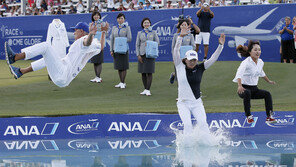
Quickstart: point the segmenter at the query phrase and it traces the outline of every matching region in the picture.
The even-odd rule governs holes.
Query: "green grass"
[[[13,116],[46,116],[69,115],[83,114],[102,113],[107,114],[148,112],[151,113],[177,113],[176,103],[177,93],[177,83],[171,85],[168,80],[170,74],[173,69],[172,62],[156,62],[156,72],[153,76],[153,81],[151,89],[152,96],[148,97],[139,95],[143,88],[140,74],[137,73],[137,63],[131,63],[126,77],[127,88],[123,90],[114,87],[119,81],[117,71],[113,70],[113,63],[104,63],[102,75],[103,83],[99,84],[90,83],[89,80],[94,77],[94,73],[92,64],[88,64],[75,80],[66,88],[60,88],[48,81],[46,69],[25,75],[21,78],[17,80],[13,79],[4,60],[0,60],[0,117]],[[201,89],[206,112],[243,112],[242,100],[236,95],[237,84],[232,81],[240,62],[216,62],[213,66],[204,73]],[[296,79],[295,75],[296,71],[296,64],[265,63],[265,71],[269,78],[277,82],[277,85],[269,85],[262,78],[259,83],[259,87],[270,91],[273,96],[274,108],[275,111],[296,111],[296,91],[295,87]],[[264,100],[252,100],[252,111],[264,111]],[[29,65],[30,61],[19,61],[15,65],[23,67]]]

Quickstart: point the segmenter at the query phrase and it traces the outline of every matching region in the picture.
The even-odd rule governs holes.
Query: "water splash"
[[[206,131],[197,127],[195,127],[192,133],[184,135],[181,131],[176,132],[176,142],[175,140],[176,148],[176,154],[175,163],[179,164],[180,162],[185,167],[194,165],[204,167],[209,166],[210,162],[212,164],[222,165],[230,161],[230,152],[221,152],[226,142],[230,140],[227,133],[222,128],[213,133],[209,133]]]

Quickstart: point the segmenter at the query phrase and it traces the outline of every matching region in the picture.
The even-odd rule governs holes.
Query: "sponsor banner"
[[[238,6],[216,7],[211,8],[215,15],[211,22],[211,31],[209,53],[213,53],[218,45],[218,38],[221,33],[226,33],[226,43],[222,54],[218,59],[222,61],[241,61],[236,52],[235,47],[241,44],[245,44],[250,40],[260,40],[263,51],[261,57],[266,62],[280,62],[280,55],[276,56],[269,56],[279,52],[280,40],[279,29],[284,22],[283,18],[288,15],[292,18],[296,15],[295,4],[276,4],[274,5],[262,5]],[[91,22],[91,14],[78,14],[76,15],[42,16],[34,16],[14,17],[0,18],[0,59],[4,59],[4,46],[3,44],[6,40],[10,46],[17,52],[26,47],[45,41],[47,36],[47,28],[54,18],[58,18],[65,23],[70,43],[73,43],[74,39],[73,31],[69,28],[75,26],[80,21],[87,22]],[[152,24],[152,29],[157,31],[160,41],[158,61],[172,61],[171,50],[173,35],[177,31],[176,26],[179,17],[182,13],[182,9],[172,9],[168,10],[161,10],[161,15],[155,13],[157,11],[144,11],[124,12],[132,32],[132,40],[129,44],[130,57],[130,61],[137,61],[135,45],[136,41],[137,32],[142,30],[141,25],[142,19],[148,16],[151,20]],[[116,18],[119,12],[102,12],[102,20],[110,22],[110,27],[117,25]],[[109,53],[110,47],[110,39],[111,27],[107,34],[107,44],[105,50],[105,54],[104,62],[112,62],[113,60]],[[197,24],[198,19],[196,15],[197,8],[192,9],[183,9],[184,16],[188,15],[192,17],[193,21]],[[199,55],[201,60],[203,57],[203,47],[200,47]]]
[[[175,136],[174,132],[177,131],[183,130],[183,124],[180,118],[177,114],[105,114],[94,114],[92,115],[87,115],[63,117],[31,117],[9,118],[0,118],[0,140],[6,140],[43,139],[55,139],[78,138],[111,137],[148,137]],[[207,120],[211,131],[216,131],[220,129],[231,134],[243,135],[256,134],[296,134],[295,123],[296,112],[291,111],[289,112],[276,112],[275,117],[278,121],[274,123],[266,123],[265,121],[266,117],[265,112],[253,112],[254,118],[254,123],[248,124],[244,113],[207,113]],[[192,120],[193,124],[199,120]]]

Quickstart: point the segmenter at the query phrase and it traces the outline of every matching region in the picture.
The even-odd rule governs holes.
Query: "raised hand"
[[[181,29],[180,36],[183,37],[189,34],[190,30],[190,29],[189,25],[188,27],[181,27]]]
[[[89,34],[96,34],[97,30],[97,23],[92,22],[90,26],[90,29]]]
[[[193,24],[193,22],[191,18],[187,19],[189,20],[190,24]]]
[[[275,85],[277,83],[273,81],[268,81],[269,84]]]
[[[106,21],[104,25],[102,22],[102,25],[101,30],[107,32],[109,28],[109,23],[107,22]]]

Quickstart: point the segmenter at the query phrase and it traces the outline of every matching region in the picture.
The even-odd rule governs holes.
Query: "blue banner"
[[[244,44],[249,40],[261,40],[262,54],[261,58],[265,61],[272,62],[280,62],[279,50],[280,46],[280,36],[278,32],[280,27],[284,22],[284,17],[289,15],[292,19],[296,14],[296,4],[278,4],[276,5],[235,6],[221,7],[212,7],[211,9],[215,15],[211,22],[211,31],[209,53],[210,56],[215,50],[218,44],[218,38],[220,33],[226,33],[226,41],[224,49],[219,59],[222,61],[237,61],[241,60],[235,51],[235,47],[240,44]],[[30,16],[20,17],[0,18],[0,59],[4,59],[4,42],[7,41],[14,51],[19,52],[22,48],[42,42],[46,40],[48,26],[54,18],[60,18],[65,24],[68,32],[70,43],[74,41],[73,31],[69,29],[77,24],[76,23],[81,21],[86,22],[91,22],[91,14],[77,14],[75,15],[45,16]],[[156,30],[160,40],[159,54],[158,61],[172,61],[171,50],[171,45],[174,33],[177,31],[175,25],[177,24],[178,16],[182,14],[182,9],[172,9],[168,10],[148,11],[142,11],[124,12],[127,21],[131,27],[132,35],[132,41],[129,45],[130,51],[130,61],[137,61],[135,53],[136,33],[141,30],[141,22],[143,18],[148,17],[151,19],[153,30]],[[102,13],[103,20],[109,22],[111,27],[117,25],[116,18],[119,12],[113,12],[109,13]],[[104,55],[105,63],[114,61],[110,55],[109,49],[110,41],[108,36],[107,41],[107,45],[104,51]],[[184,9],[184,15],[190,15],[196,24],[198,19],[196,15],[198,8],[192,9]],[[201,45],[198,58],[202,59],[203,55],[203,48]]]
[[[79,138],[115,137],[154,137],[175,136],[175,131],[183,130],[183,124],[178,115],[174,114],[126,114],[122,115],[110,114],[93,114],[91,115],[74,116],[64,117],[36,117],[4,118],[0,118],[0,122],[1,126],[0,131],[0,140],[13,140],[36,139],[56,139]],[[277,112],[275,117],[278,122],[270,124],[265,122],[266,117],[265,112],[253,112],[254,118],[254,123],[248,124],[244,113],[207,113],[207,120],[211,131],[215,131],[222,128],[224,132],[238,135],[261,134],[295,134],[296,132],[295,122],[296,112]],[[197,120],[192,120],[193,124]]]

